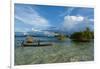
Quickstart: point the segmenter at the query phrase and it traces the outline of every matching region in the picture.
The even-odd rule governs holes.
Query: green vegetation
[[[53,43],[53,46],[39,47],[16,47],[15,50],[15,65],[20,65],[39,64],[54,63],[72,62],[85,61],[93,61],[94,59],[94,43],[95,42],[91,41],[90,40],[94,38],[94,32],[91,32],[89,28],[86,28],[86,30],[80,32],[76,32],[71,35],[70,37],[73,41],[74,38],[76,41],[89,41],[91,42],[74,42],[69,40],[63,43],[62,41],[66,39],[66,38],[70,38],[67,35],[56,33],[58,35],[55,35],[55,39],[56,38],[59,40],[61,40],[61,42],[57,42]],[[28,37],[27,40],[29,43],[33,41],[32,40],[31,37]]]
[[[80,32],[76,32],[71,35],[70,37],[72,40],[79,41],[89,41],[94,38],[94,32],[91,32],[89,28],[87,27],[85,31]]]
[[[62,41],[65,40],[66,36],[63,34],[58,34],[60,35],[55,35],[55,36],[57,39]]]

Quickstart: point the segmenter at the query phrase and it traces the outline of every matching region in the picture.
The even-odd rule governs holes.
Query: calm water
[[[38,64],[53,63],[57,63],[70,62],[85,61],[93,61],[94,59],[94,43],[93,41],[89,42],[76,42],[70,41],[72,40],[68,38],[64,41],[59,41],[55,38],[41,37],[35,37],[33,38],[38,39],[44,42],[50,42],[54,45],[50,46],[40,47],[26,47],[22,48],[21,46],[21,42],[26,39],[24,38],[26,37],[16,37],[15,40],[15,65],[19,65],[34,64]]]

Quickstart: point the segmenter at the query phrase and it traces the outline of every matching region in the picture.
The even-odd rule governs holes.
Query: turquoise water
[[[40,47],[26,47],[22,48],[21,46],[21,42],[26,38],[24,37],[16,37],[15,40],[15,65],[24,65],[35,64],[39,64],[54,63],[58,63],[69,62],[73,62],[88,61],[93,61],[94,59],[94,43],[93,41],[89,42],[76,42],[70,41],[72,40],[68,38],[64,41],[58,41],[58,40],[54,38],[40,37],[35,37],[35,39],[40,39],[40,40],[45,42],[48,41],[46,42],[50,42],[54,45],[50,46]]]

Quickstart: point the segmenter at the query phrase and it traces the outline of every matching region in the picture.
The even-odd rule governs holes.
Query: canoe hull
[[[52,46],[52,44],[51,43],[47,43],[39,44],[29,43],[25,43],[21,45],[24,47],[36,47],[47,46]]]

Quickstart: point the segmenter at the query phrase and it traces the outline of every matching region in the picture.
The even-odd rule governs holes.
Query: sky
[[[85,27],[89,27],[91,31],[92,30],[93,32],[94,28],[94,9],[92,8],[77,7],[61,6],[40,5],[28,4],[15,4],[14,13],[14,19],[15,23],[14,24],[15,28],[15,32],[21,32],[36,31],[38,32],[43,31],[55,31],[68,32],[72,32],[81,31],[85,29],[87,28]]]

